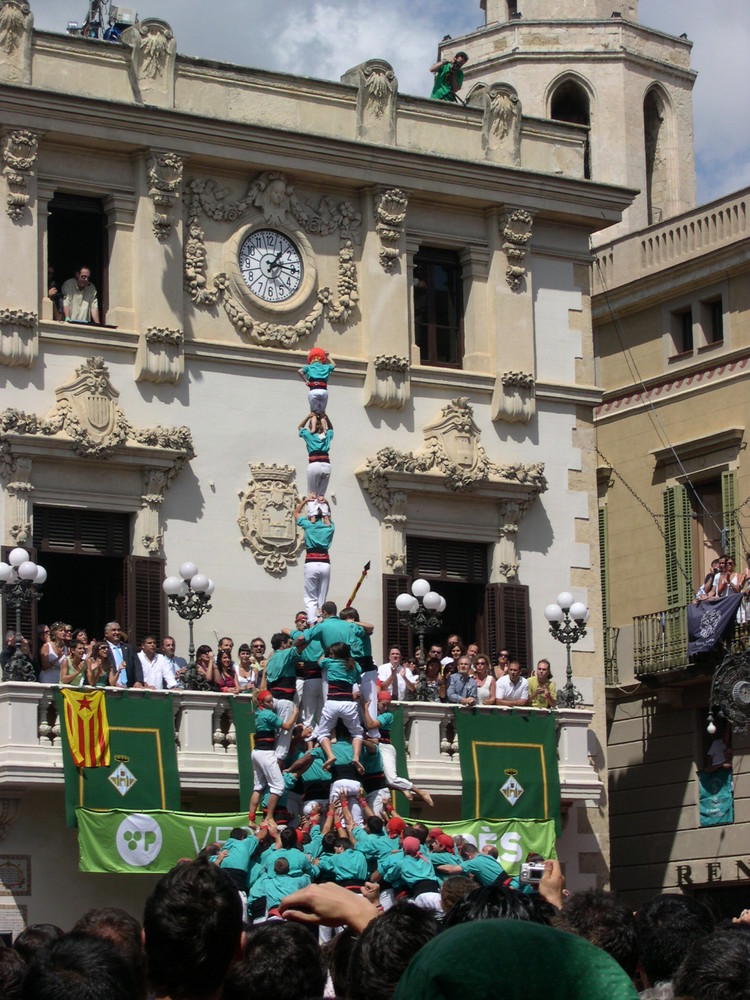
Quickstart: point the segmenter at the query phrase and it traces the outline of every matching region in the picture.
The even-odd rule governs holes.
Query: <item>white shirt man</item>
[[[170,669],[174,675],[178,686],[180,686],[180,680],[185,674],[187,667],[187,661],[182,657],[176,655],[176,642],[174,638],[170,636],[165,636],[162,640],[161,654],[167,662]]]
[[[156,652],[157,639],[153,636],[147,636],[142,643],[142,650],[137,654],[142,667],[145,686],[152,689],[174,688],[178,685],[175,676],[165,656]]]
[[[415,672],[407,666],[401,665],[397,673],[395,681],[397,689],[396,697],[398,701],[408,700],[409,696],[414,697],[414,686],[418,680],[419,675],[418,670]]]
[[[496,682],[495,705],[525,705],[528,701],[529,693],[527,680],[521,676],[519,662],[510,662],[508,669],[508,673]]]
[[[378,686],[380,690],[388,691],[395,698],[397,697],[396,680],[402,657],[401,651],[398,647],[394,647],[389,650],[389,657],[388,661],[378,667]]]

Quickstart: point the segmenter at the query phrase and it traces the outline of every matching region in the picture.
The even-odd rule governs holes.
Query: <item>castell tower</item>
[[[589,130],[585,175],[593,181],[621,185],[640,191],[621,223],[598,234],[599,241],[630,233],[695,206],[695,172],[692,107],[692,89],[696,74],[690,67],[691,42],[685,36],[675,37],[639,24],[637,0],[479,0],[486,21],[476,32],[441,42],[439,54],[447,56],[462,48],[469,55],[462,95],[472,103],[472,91],[500,81],[516,89],[525,117],[555,119],[577,124]]]

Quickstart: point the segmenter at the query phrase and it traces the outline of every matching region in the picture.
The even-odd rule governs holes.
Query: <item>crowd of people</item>
[[[740,573],[734,558],[723,553],[713,560],[701,586],[696,593],[695,598],[696,603],[708,600],[718,600],[734,594],[744,594],[743,599],[737,612],[737,622],[744,622],[748,621],[747,602],[750,591],[750,553],[745,553],[746,568]]]
[[[269,1000],[316,1000],[327,996],[346,1000],[448,1000],[464,994],[474,1000],[537,998],[567,1000],[743,1000],[750,996],[750,910],[717,925],[708,907],[688,896],[658,894],[635,913],[613,894],[599,889],[567,894],[559,863],[547,860],[540,883],[528,892],[513,887],[503,873],[492,882],[489,867],[467,863],[467,845],[421,825],[406,827],[401,819],[398,827],[378,833],[352,826],[349,845],[323,857],[359,856],[367,878],[309,882],[312,836],[295,846],[282,830],[264,828],[241,839],[237,830],[225,845],[210,845],[196,859],[185,859],[160,879],[146,901],[142,921],[113,906],[86,912],[68,931],[51,924],[31,925],[0,951],[0,995],[6,1000]],[[250,841],[249,855],[272,906],[267,919],[246,918],[237,878],[240,847]],[[430,866],[437,880],[440,868],[462,867],[462,873],[443,877],[438,891],[442,909],[417,905],[413,894],[399,892],[398,886],[419,866]],[[381,871],[401,898],[386,901]],[[379,853],[368,846],[379,840],[387,841]]]

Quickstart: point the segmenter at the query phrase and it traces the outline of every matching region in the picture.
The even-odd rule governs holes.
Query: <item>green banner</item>
[[[462,780],[462,816],[466,819],[502,820],[553,819],[558,836],[561,832],[560,817],[560,790],[556,746],[555,720],[553,714],[531,713],[514,711],[488,713],[456,709],[454,714],[459,746]]]
[[[76,827],[76,811],[78,807],[109,810],[125,807],[131,812],[154,809],[178,810],[180,806],[180,788],[176,754],[172,695],[167,693],[106,690],[106,708],[110,737],[110,766],[76,769],[71,755],[64,725],[60,725],[66,800],[66,820],[69,827]],[[58,711],[62,712],[62,694],[57,691]]]
[[[255,706],[253,700],[249,695],[239,697],[232,696],[231,700],[233,719],[235,725],[240,795],[240,809],[245,810],[246,818],[254,783],[252,761],[252,752],[254,748],[255,720]]]
[[[122,809],[107,811],[77,809],[79,834],[80,870],[86,872],[133,873],[161,873],[169,871],[181,858],[192,858],[213,841],[224,842],[233,827],[247,828],[247,813],[202,814],[156,811],[133,812]],[[530,852],[536,852],[546,858],[556,857],[554,821],[511,821],[496,823],[478,820],[442,823],[438,821],[430,821],[452,836],[461,833],[473,835],[480,849],[488,843],[497,847],[501,865],[508,874],[515,875]]]
[[[193,858],[205,847],[215,841],[224,842],[233,827],[247,828],[247,814],[199,814],[157,811],[137,812],[121,809],[104,812],[78,808],[77,813],[79,832],[80,870],[84,872],[139,873],[166,873],[183,858]]]
[[[391,731],[391,741],[396,753],[396,760],[397,774],[401,777],[409,779],[404,733],[404,706],[391,704],[390,710],[394,719]],[[396,812],[403,817],[410,817],[410,803],[401,791],[392,791],[392,798]]]
[[[700,827],[706,827],[734,823],[733,782],[732,770],[723,768],[714,772],[698,771],[699,789],[699,811]]]
[[[521,865],[530,853],[536,853],[547,859],[557,857],[555,845],[556,832],[554,819],[547,820],[511,820],[503,822],[486,822],[482,820],[449,822],[438,824],[444,832],[452,836],[459,834],[470,834],[475,838],[479,850],[488,845],[496,847],[499,853],[498,860],[504,870],[510,875],[518,875]]]

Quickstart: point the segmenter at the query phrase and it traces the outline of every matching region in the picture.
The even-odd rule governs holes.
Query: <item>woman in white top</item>
[[[477,685],[477,696],[478,704],[483,705],[493,705],[495,702],[495,680],[490,671],[490,662],[488,657],[484,654],[478,653],[474,661],[475,671],[475,677]]]
[[[42,647],[40,653],[41,670],[38,678],[40,683],[58,684],[60,680],[60,672],[62,661],[67,654],[64,642],[65,628],[65,623],[57,622],[50,626],[50,638]]]
[[[235,674],[241,691],[247,690],[250,694],[257,685],[257,673],[250,646],[246,643],[242,643],[238,650],[239,661],[235,666]]]

